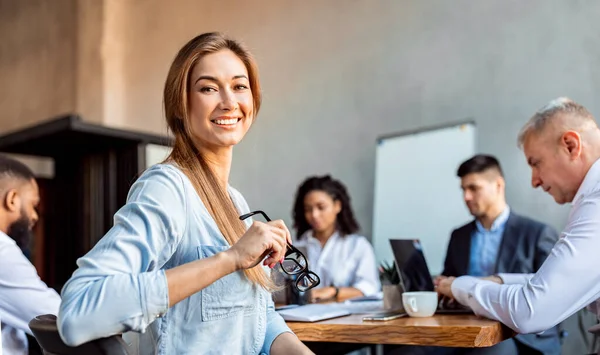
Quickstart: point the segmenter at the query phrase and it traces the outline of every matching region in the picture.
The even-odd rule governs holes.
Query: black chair
[[[41,315],[36,317],[29,322],[29,326],[45,355],[133,355],[120,335],[115,335],[110,337],[98,339],[75,347],[66,346],[59,335],[56,316],[47,314],[49,315]]]

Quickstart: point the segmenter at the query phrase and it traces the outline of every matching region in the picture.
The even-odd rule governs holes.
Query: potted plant
[[[390,265],[385,261],[380,264],[379,271],[380,280],[382,285],[383,293],[384,308],[388,310],[400,310],[403,308],[402,303],[402,294],[403,290],[400,284],[400,278],[394,263]]]

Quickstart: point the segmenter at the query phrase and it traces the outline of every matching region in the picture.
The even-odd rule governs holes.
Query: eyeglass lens
[[[319,284],[319,280],[314,273],[310,272],[301,275],[298,280],[297,279],[296,285],[299,291],[305,291]]]
[[[301,272],[305,270],[307,266],[306,260],[304,256],[296,252],[292,252],[286,255],[282,264],[282,267],[285,272],[289,274],[296,274]]]

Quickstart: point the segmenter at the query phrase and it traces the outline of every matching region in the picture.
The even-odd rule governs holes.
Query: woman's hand
[[[165,272],[167,280],[169,293],[169,303],[170,307],[193,294],[203,289],[219,279],[237,270],[250,268],[256,265],[268,255],[264,265],[273,266],[284,257],[290,235],[283,221],[279,220],[267,223],[255,222],[237,242],[226,251],[207,258],[202,258],[186,264],[180,265]]]
[[[291,243],[290,232],[282,220],[267,222],[267,223],[255,221],[242,237],[226,252],[234,257],[237,270],[251,268],[255,266],[264,259],[263,265],[267,265],[272,268],[279,262],[283,260],[287,249],[287,242]]]
[[[333,287],[323,287],[321,288],[317,288],[310,290],[310,303],[316,303],[321,301],[334,300],[334,297],[336,293],[336,289]]]

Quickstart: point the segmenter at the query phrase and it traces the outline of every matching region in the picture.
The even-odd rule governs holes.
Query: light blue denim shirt
[[[77,261],[78,268],[62,289],[62,302],[58,317],[58,326],[61,337],[68,345],[77,345],[97,338],[128,332],[124,337],[139,354],[268,354],[272,343],[279,334],[290,331],[280,315],[275,312],[271,295],[263,289],[250,283],[241,271],[230,274],[168,309],[168,288],[164,270],[225,251],[229,246],[189,180],[179,168],[170,164],[158,164],[148,169],[132,186],[125,206],[116,213],[113,226],[91,251]],[[250,212],[247,203],[238,191],[229,186],[228,191],[240,214]]]
[[[491,227],[490,230],[486,230],[480,222],[476,220],[476,227],[471,236],[471,244],[469,268],[468,275],[483,277],[492,275],[495,271],[496,262],[506,223],[510,214],[510,208],[507,206],[501,214],[496,218]]]

